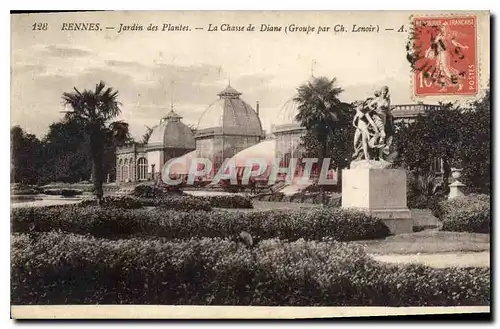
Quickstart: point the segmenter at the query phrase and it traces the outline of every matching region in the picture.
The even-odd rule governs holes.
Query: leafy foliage
[[[185,196],[186,194],[180,190],[170,187],[159,186],[154,184],[140,184],[135,186],[132,195],[137,197],[146,198],[157,198],[167,196],[177,195],[181,195]]]
[[[384,238],[390,234],[389,230],[381,220],[356,211],[349,211],[338,208],[319,208],[249,212],[209,211],[211,205],[195,198],[176,197],[168,199],[148,200],[157,203],[158,209],[126,209],[131,207],[113,208],[72,205],[49,207],[16,208],[12,210],[12,232],[44,232],[57,230],[80,234],[89,234],[100,237],[112,238],[121,237],[125,235],[162,237],[179,239],[197,237],[234,237],[244,230],[257,239],[277,238],[295,240],[302,238],[313,240],[320,240],[327,237],[341,241],[362,240]],[[107,199],[103,198],[103,205],[107,204]]]
[[[96,194],[99,200],[103,197],[104,170],[103,165],[105,157],[105,140],[112,139],[118,144],[123,144],[128,136],[128,124],[122,121],[114,122],[108,122],[117,117],[121,112],[118,100],[118,92],[108,87],[108,89],[102,81],[96,85],[95,90],[83,90],[81,93],[78,89],[74,88],[74,92],[63,94],[63,102],[71,107],[73,111],[67,112],[65,116],[67,120],[74,121],[80,126],[89,138],[90,154],[92,161],[92,166],[93,182]]]
[[[25,184],[35,184],[39,182],[38,168],[43,162],[42,158],[44,151],[41,141],[34,135],[26,132],[19,126],[12,127],[10,132],[11,136],[11,182],[15,182]]]
[[[141,142],[141,143],[146,144],[148,142],[151,135],[154,129],[153,128],[153,127],[146,126],[146,130],[142,137]]]
[[[143,203],[139,199],[131,197],[125,196],[116,197],[114,196],[105,196],[101,201],[101,207],[115,208],[122,209],[138,209],[143,207]],[[79,203],[78,206],[82,207],[95,206],[97,205],[97,200],[93,199],[88,199]]]
[[[12,304],[135,304],[214,305],[291,306],[429,306],[490,305],[490,268],[457,268],[435,269],[419,265],[387,265],[374,261],[358,247],[335,242],[303,241],[287,242],[276,239],[262,241],[252,248],[228,239],[211,238],[176,241],[130,239],[113,241],[69,234],[51,233],[45,234],[15,234],[12,238],[12,263],[11,296]]]
[[[294,100],[298,103],[298,112],[295,119],[307,130],[306,135],[302,138],[302,142],[306,151],[305,156],[318,158],[322,164],[323,159],[329,157],[333,159],[332,167],[340,169],[347,167],[349,160],[349,156],[352,151],[350,142],[351,128],[350,124],[353,114],[352,105],[341,102],[338,98],[344,89],[336,86],[336,78],[330,79],[324,77],[318,77],[300,86],[297,90],[298,93]]]
[[[415,172],[409,172],[407,176],[407,204],[410,209],[424,209],[428,208],[434,211],[438,207],[438,203],[442,201],[446,198],[445,190],[443,186],[439,181],[436,174],[428,172],[417,173]]]
[[[463,197],[459,197],[441,202],[436,213],[436,214],[443,222],[442,230],[447,231],[472,232],[479,233],[490,233],[491,227],[491,219],[490,196],[486,195],[480,195],[473,194]]]
[[[443,182],[446,190],[448,185],[451,167],[463,168],[463,182],[473,191],[483,193],[490,193],[491,179],[490,173],[491,169],[490,146],[491,133],[490,90],[488,89],[485,96],[480,100],[475,102],[469,106],[458,106],[450,103],[442,104],[441,108],[427,109],[425,115],[417,117],[414,123],[408,124],[401,124],[397,127],[395,139],[399,156],[396,160],[397,164],[401,164],[420,174],[429,172],[432,160],[439,158],[443,160]]]
[[[90,177],[92,170],[92,163],[90,153],[89,137],[85,133],[84,128],[75,119],[64,119],[50,125],[48,133],[40,141],[33,135],[25,133],[19,126],[11,128],[12,142],[12,166],[11,181],[20,183],[43,184],[50,182],[57,182],[74,183],[86,180]],[[123,122],[115,122],[105,128],[103,144],[104,149],[103,160],[103,170],[105,174],[109,174],[112,179],[115,175],[116,147],[131,140],[128,131],[128,125]]]
[[[404,164],[406,167],[419,173],[424,173],[429,172],[433,159],[440,158],[443,162],[443,179],[445,186],[448,186],[448,179],[450,175],[452,162],[456,158],[456,154],[460,143],[460,126],[462,122],[460,110],[450,103],[444,104],[438,108],[433,107],[425,110],[425,115],[419,115],[416,119],[414,123],[408,125],[404,124],[400,125],[396,131],[395,137],[399,158],[397,162]]]
[[[488,89],[484,98],[473,103],[471,107],[464,110],[462,115],[463,121],[460,132],[461,139],[458,151],[458,157],[463,167],[462,177],[461,179],[467,185],[469,189],[476,193],[490,193],[491,187],[491,129],[490,90]]]
[[[253,204],[251,199],[249,197],[240,195],[216,195],[214,196],[198,196],[195,198],[207,201],[212,207],[219,208],[232,208],[249,209],[253,208]]]

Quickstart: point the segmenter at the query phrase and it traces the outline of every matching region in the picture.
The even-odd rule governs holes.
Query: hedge
[[[137,197],[144,198],[154,198],[175,195],[187,195],[177,188],[172,187],[169,189],[157,186],[158,185],[145,184],[141,184],[136,186],[135,185],[132,195]]]
[[[232,212],[221,210],[207,211],[174,211],[160,208],[144,209],[123,209],[92,207],[69,206],[16,208],[12,210],[12,232],[48,231],[59,230],[70,233],[87,234],[100,237],[113,238],[127,236],[151,236],[171,238],[211,237],[226,237],[237,236],[243,231],[249,232],[256,240],[277,237],[277,238],[294,240],[305,238],[309,240],[319,240],[328,237],[341,241],[363,240],[384,238],[390,235],[390,231],[380,219],[369,216],[364,213],[336,208],[317,208],[247,212]]]
[[[306,306],[433,306],[490,305],[490,268],[457,268],[435,269],[421,265],[389,265],[376,262],[357,247],[335,242],[306,242],[302,240],[290,243],[278,240],[265,240],[253,248],[225,239],[208,239],[181,241],[144,240],[136,239],[113,241],[83,236],[51,232],[47,234],[32,235],[24,234],[12,236],[11,303],[15,305],[26,304],[128,304]]]
[[[69,197],[83,194],[83,191],[78,189],[62,188],[53,188],[49,189],[45,189],[43,190],[43,194],[50,195],[60,195],[65,197]]]
[[[491,229],[491,220],[490,195],[472,194],[467,196],[459,197],[441,202],[438,207],[436,214],[442,221],[442,230],[449,231],[469,232],[480,233],[490,233]]]
[[[143,205],[141,201],[136,198],[124,196],[108,196],[101,199],[101,206],[104,207],[124,209],[135,209],[142,208]],[[77,204],[81,207],[96,206],[97,204],[97,199],[88,199],[83,201]]]
[[[136,198],[143,206],[151,206],[180,211],[210,211],[212,208],[210,204],[207,200],[199,199],[194,197],[188,196],[165,196],[157,198]]]
[[[195,198],[207,201],[212,207],[217,208],[237,208],[246,209],[253,208],[253,204],[251,198],[245,196],[239,195],[216,195],[214,196],[196,196]]]
[[[136,209],[141,208],[144,206],[150,206],[166,208],[168,209],[185,211],[192,210],[199,210],[210,211],[211,207],[209,202],[205,200],[192,197],[166,196],[150,198],[123,196],[107,196],[102,199],[101,205],[102,207],[119,209]],[[81,202],[78,205],[82,207],[93,206],[97,206],[97,199],[89,199]]]

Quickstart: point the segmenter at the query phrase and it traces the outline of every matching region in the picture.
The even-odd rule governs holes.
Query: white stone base
[[[372,209],[366,210],[370,215],[382,219],[393,235],[394,234],[409,233],[413,232],[413,220],[411,216],[411,210],[407,209],[382,209],[384,210],[376,209]]]
[[[463,190],[465,186],[466,185],[458,181],[456,181],[449,185],[450,189],[450,193],[449,194],[448,199],[452,199],[458,197],[464,196]]]
[[[406,171],[399,169],[381,169],[358,168],[352,169],[342,170],[342,208],[358,209],[383,220],[393,234],[408,233],[413,232],[413,222],[410,211],[407,207],[406,192]]]

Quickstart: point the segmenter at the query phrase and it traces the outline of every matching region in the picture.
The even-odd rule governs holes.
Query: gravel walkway
[[[485,252],[452,253],[419,254],[405,255],[392,254],[384,255],[370,255],[375,259],[382,262],[405,264],[412,263],[421,264],[437,268],[454,267],[490,267],[490,253],[485,251]]]

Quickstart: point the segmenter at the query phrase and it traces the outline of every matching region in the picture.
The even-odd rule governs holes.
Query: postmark
[[[477,44],[477,18],[472,15],[467,16],[444,16],[440,17],[414,16],[411,20],[412,26],[407,47],[407,58],[412,67],[413,92],[415,96],[443,96],[447,95],[466,96],[473,96],[477,94],[479,89],[478,85],[479,79]]]

